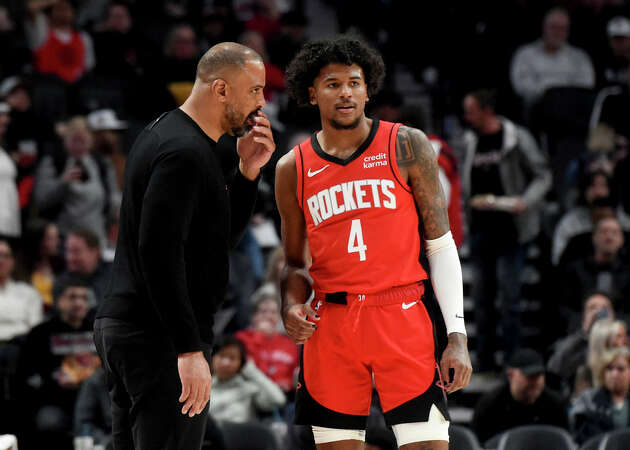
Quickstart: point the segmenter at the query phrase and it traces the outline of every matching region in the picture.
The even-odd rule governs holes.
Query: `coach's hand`
[[[303,344],[312,336],[316,329],[316,324],[311,321],[319,321],[320,319],[319,315],[308,305],[304,304],[297,304],[289,307],[283,315],[283,320],[286,332],[291,339],[298,345]]]
[[[257,178],[261,168],[269,161],[276,147],[273,137],[269,121],[263,111],[259,110],[254,118],[254,125],[250,131],[243,137],[239,138],[237,142],[237,151],[240,158],[239,169],[244,176],[252,181]]]
[[[178,402],[183,403],[182,414],[187,414],[191,417],[202,412],[209,400],[212,383],[212,380],[209,366],[202,352],[196,352],[178,354],[178,369],[182,387],[182,392]]]
[[[461,333],[451,333],[448,337],[448,344],[442,356],[440,367],[444,387],[448,393],[454,392],[464,387],[469,383],[472,372],[472,368],[467,346],[467,337]],[[450,378],[450,372],[451,368],[455,372],[452,381]]]

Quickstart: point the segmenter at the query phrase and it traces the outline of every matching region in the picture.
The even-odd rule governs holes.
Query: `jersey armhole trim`
[[[297,196],[300,208],[303,209],[304,184],[303,163],[303,156],[302,152],[301,145],[294,148],[297,176]]]
[[[395,178],[402,188],[407,192],[412,193],[412,191],[408,185],[403,182],[403,178],[399,170],[396,158],[396,146],[397,136],[401,123],[397,123],[392,126],[390,132],[388,154],[390,162],[390,167]]]

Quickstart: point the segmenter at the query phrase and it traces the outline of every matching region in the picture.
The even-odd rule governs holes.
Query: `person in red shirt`
[[[288,335],[298,344],[304,344],[297,388],[295,422],[311,426],[318,449],[362,449],[373,386],[378,393],[387,426],[392,426],[400,449],[430,448],[444,450],[448,448],[448,417],[445,395],[467,385],[472,371],[467,349],[460,261],[449,227],[446,201],[440,185],[436,153],[425,135],[416,129],[364,116],[365,102],[380,89],[385,69],[381,55],[358,40],[344,36],[307,43],[288,66],[286,80],[289,93],[300,105],[318,107],[323,128],[279,159],[276,172],[276,199],[281,217],[283,245],[287,263],[282,282],[282,315]],[[429,262],[432,284],[446,324],[449,342],[438,365],[432,323],[423,302],[425,271],[419,261],[423,240]],[[306,241],[313,262],[306,273]],[[312,304],[305,303],[313,293]]]
[[[27,7],[29,14],[25,29],[29,45],[33,51],[35,68],[37,72],[44,74],[52,74],[69,83],[74,83],[95,65],[93,45],[91,39],[88,34],[77,30],[74,26],[75,10],[71,2],[67,0],[29,0]],[[51,7],[49,19],[43,12],[47,7]]]
[[[274,292],[258,290],[253,297],[253,311],[250,328],[237,332],[235,336],[245,344],[248,356],[252,358],[258,368],[281,388],[285,393],[291,391],[295,385],[294,381],[298,366],[298,349],[294,342],[285,334],[278,330],[281,323],[280,308],[280,297]]]

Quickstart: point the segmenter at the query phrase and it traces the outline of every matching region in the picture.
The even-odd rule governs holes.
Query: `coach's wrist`
[[[260,173],[260,168],[258,167],[248,167],[244,164],[242,160],[240,160],[239,165],[239,170],[244,177],[250,181],[255,181],[258,177]]]

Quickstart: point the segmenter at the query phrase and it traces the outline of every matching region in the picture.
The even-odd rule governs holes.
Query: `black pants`
[[[195,450],[201,448],[207,420],[208,406],[198,415],[191,418],[181,413],[183,405],[178,400],[181,394],[181,386],[177,364],[177,355],[169,338],[144,330],[137,325],[114,319],[104,318],[95,320],[94,331],[94,338],[97,350],[103,363],[112,406],[112,428],[114,450]],[[210,356],[206,351],[206,359]]]

